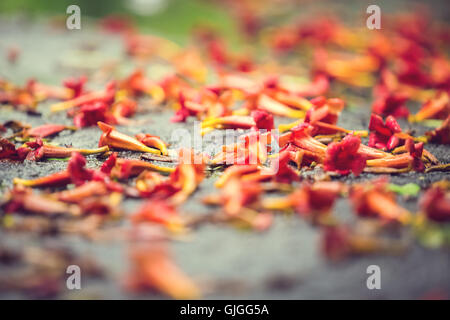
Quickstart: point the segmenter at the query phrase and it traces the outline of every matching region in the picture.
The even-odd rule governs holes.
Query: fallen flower
[[[205,156],[199,154],[195,154],[194,150],[181,149],[179,152],[179,164],[171,174],[169,178],[169,183],[176,188],[181,189],[171,197],[171,203],[178,204],[184,202],[196,189],[205,176],[205,171],[207,160]]]
[[[65,202],[78,203],[84,199],[91,197],[101,196],[109,194],[110,192],[104,182],[98,181],[90,181],[81,185],[69,190],[65,190],[54,194],[59,200]]]
[[[363,170],[366,164],[366,158],[358,152],[361,142],[359,138],[355,136],[351,135],[347,135],[341,142],[334,142],[328,145],[324,162],[324,166],[325,170],[330,171],[334,171],[344,175],[348,175],[351,171],[355,175],[359,175]]]
[[[422,172],[424,171],[425,167],[425,166],[422,160],[422,156],[424,148],[423,149],[424,143],[422,142],[415,144],[414,143],[412,139],[407,139],[405,143],[405,147],[406,149],[412,157],[413,158],[412,163],[412,167],[415,171]]]
[[[119,88],[128,92],[132,95],[136,96],[140,94],[145,94],[150,95],[154,99],[155,103],[159,103],[163,102],[165,98],[165,94],[163,88],[159,85],[144,76],[143,70],[139,69],[134,72],[127,78],[119,84]]]
[[[201,125],[203,134],[208,128],[225,129],[248,129],[252,128],[257,129],[270,130],[274,129],[274,123],[272,114],[265,111],[259,110],[254,110],[251,112],[251,116],[237,115],[233,115],[209,119],[203,121]]]
[[[375,217],[379,217],[383,219],[394,220],[404,224],[408,223],[411,219],[411,215],[409,211],[399,206],[395,200],[395,194],[388,189],[387,179],[382,178],[377,180],[376,180],[369,183],[353,185],[350,192],[350,199],[357,214],[361,216]]]
[[[313,107],[308,110],[305,117],[304,122],[311,124],[314,128],[312,132],[313,136],[320,134],[332,134],[338,131],[334,127],[336,124],[340,113],[344,107],[344,102],[340,99],[336,98],[330,99],[325,99],[325,97],[319,97],[311,100]],[[327,127],[326,125],[330,125]]]
[[[450,116],[447,117],[447,118],[440,127],[434,130],[426,132],[427,139],[429,142],[449,145],[450,143]]]
[[[73,120],[76,127],[81,128],[96,125],[100,121],[102,121],[111,124],[115,124],[117,121],[113,114],[110,112],[107,104],[101,101],[95,101],[95,102],[83,104],[79,109],[75,110]]]
[[[89,104],[97,102],[101,102],[105,103],[109,105],[113,102],[116,89],[116,82],[111,82],[106,85],[105,90],[101,91],[88,92],[69,100],[55,104],[50,107],[51,112],[56,112],[74,108],[85,104]]]
[[[420,172],[424,171],[425,167],[423,160],[423,142],[415,144],[412,139],[407,139],[405,143],[405,149],[409,152],[394,156],[377,159],[371,159],[366,161],[367,167],[375,167],[398,168],[408,168]]]
[[[122,200],[122,195],[118,192],[113,192],[108,195],[92,195],[84,198],[80,200],[77,204],[81,211],[81,214],[97,215],[104,216],[112,217],[116,217],[121,216],[122,212],[120,208],[120,203]]]
[[[447,92],[442,91],[438,93],[435,97],[424,104],[417,114],[411,117],[411,121],[421,121],[427,119],[446,119],[450,114],[450,98]]]
[[[386,118],[386,122],[384,124],[382,118],[378,115],[372,114],[370,119],[369,126],[370,133],[368,146],[384,150],[391,150],[398,146],[400,142],[400,138],[394,134],[402,131],[399,125],[394,117],[390,115]]]
[[[274,129],[274,123],[273,116],[267,112],[258,110],[255,110],[251,112],[251,117],[252,115],[254,122],[255,120],[255,127],[258,129],[270,130]]]
[[[88,181],[92,180],[95,172],[93,169],[86,168],[86,160],[81,154],[74,152],[72,156],[68,163],[67,167],[67,171],[69,174],[71,181],[77,186],[81,185]]]
[[[164,225],[171,231],[176,232],[183,232],[185,229],[185,223],[173,205],[169,204],[163,200],[148,200],[143,203],[136,213],[132,215],[131,220],[134,223],[151,222]]]
[[[339,261],[350,256],[357,255],[374,253],[382,251],[385,252],[399,253],[405,249],[405,245],[401,242],[382,239],[372,234],[361,234],[347,226],[337,225],[332,226],[326,226],[322,228],[321,239],[321,251],[327,258],[334,262]]]
[[[253,117],[247,116],[233,115],[229,115],[231,116],[226,116],[217,118],[209,119],[204,120],[201,124],[202,131],[202,135],[207,132],[212,128],[217,129],[249,129],[253,127],[256,127],[256,123]]]
[[[265,209],[272,210],[284,210],[293,209],[302,216],[309,218],[316,222],[319,217],[332,213],[330,212],[339,194],[343,193],[347,188],[340,182],[325,182],[317,182],[313,184],[305,183],[292,193],[284,197],[278,198],[267,198],[262,201],[262,205]]]
[[[167,156],[168,152],[166,144],[160,139],[160,137],[148,134],[144,134],[140,133],[142,134],[138,134],[135,136],[138,141],[149,147],[152,147],[160,150],[160,151],[163,156]]]
[[[7,103],[19,109],[27,112],[36,113],[36,108],[38,101],[36,97],[26,88],[22,88],[18,87],[13,84],[6,81],[0,79],[0,103]]]
[[[196,285],[176,266],[171,257],[165,243],[152,243],[150,244],[134,244],[131,249],[131,260],[133,264],[133,268],[128,281],[129,288],[134,290],[148,288],[155,289],[176,299],[192,299],[199,298],[200,292]]]
[[[84,94],[85,92],[84,86],[87,80],[86,76],[82,76],[78,78],[71,78],[64,80],[63,84],[64,86],[72,91],[72,95],[71,99],[76,98]]]
[[[156,171],[164,173],[171,173],[175,171],[175,168],[169,167],[165,167],[154,164],[146,161],[135,159],[126,159],[118,158],[114,166],[111,171],[111,177],[122,179],[127,179],[130,177],[137,176],[142,172],[146,170]]]
[[[23,161],[27,156],[31,149],[30,149],[26,147],[21,147],[17,149],[16,149],[15,145],[4,138],[0,138],[0,160],[3,159],[7,159],[17,161]]]
[[[54,187],[65,186],[71,182],[71,177],[67,171],[60,171],[62,172],[57,172],[44,177],[29,180],[18,178],[14,178],[13,183],[16,185],[20,185],[28,187]]]
[[[396,118],[407,118],[409,115],[409,110],[404,103],[407,101],[408,97],[407,95],[400,93],[395,93],[387,92],[382,94],[377,98],[373,104],[372,109],[374,113],[384,117],[391,115]]]
[[[450,221],[450,193],[446,190],[438,186],[432,186],[427,190],[421,198],[419,202],[421,210],[425,213],[428,218],[436,222],[446,222]]]
[[[302,118],[305,116],[305,112],[301,110],[292,109],[286,105],[275,100],[269,96],[265,94],[261,94],[257,100],[257,104],[256,105],[257,109],[265,111],[270,113],[276,115],[294,118]]]
[[[72,93],[69,89],[63,87],[59,87],[47,85],[40,83],[33,79],[32,79],[27,82],[26,87],[28,92],[29,92],[39,101],[51,98],[64,100],[70,98]]]
[[[321,143],[315,139],[310,135],[312,128],[308,123],[302,123],[297,126],[291,129],[291,131],[279,137],[278,143],[280,147],[284,147],[288,142],[288,145],[293,145],[305,151],[305,156],[306,156],[320,163],[322,163],[324,159],[327,148],[327,146]]]
[[[289,183],[300,180],[299,175],[289,164],[292,161],[296,162],[298,166],[301,165],[302,159],[298,158],[296,158],[296,154],[294,151],[294,155],[292,158],[292,152],[287,149],[283,150],[285,151],[280,152],[277,158],[271,159],[271,165],[270,169],[265,171],[261,171],[260,175],[263,180],[269,178],[271,178],[277,182],[284,183]],[[301,153],[300,156],[302,158],[303,156]]]
[[[87,149],[69,148],[49,145],[44,143],[39,137],[34,141],[26,142],[26,146],[31,149],[26,158],[28,160],[36,161],[47,158],[66,158],[71,156],[75,152],[79,153],[83,155],[90,155],[94,154],[103,153],[109,151],[109,146],[104,146],[99,148],[93,149]]]
[[[423,148],[422,152],[422,156],[421,159],[424,164],[427,164],[427,166],[430,164],[439,164],[439,160],[431,153],[425,149]],[[404,145],[396,148],[391,152],[395,155],[405,153],[409,152],[408,151],[407,147],[406,149],[406,144]],[[413,140],[413,139],[406,137],[405,141],[406,140],[409,140],[407,139]],[[417,145],[419,144],[414,144]]]
[[[245,174],[257,172],[259,170],[257,165],[247,164],[237,164],[229,167],[224,171],[220,177],[215,183],[215,187],[220,188],[221,188],[226,184],[228,180],[233,178],[234,177],[240,177]]]
[[[272,136],[270,132],[263,133],[253,130],[246,134],[239,136],[239,142],[234,144],[222,146],[222,151],[218,152],[209,163],[215,165],[218,164],[264,164],[267,160],[267,153],[270,146]]]
[[[113,127],[100,121],[97,124],[103,132],[100,138],[99,143],[99,147],[106,146],[113,148],[152,153],[157,154],[161,154],[161,151],[157,149],[148,147],[134,138],[119,132]]]
[[[32,190],[24,187],[17,186],[6,194],[6,200],[2,204],[5,212],[10,213],[22,211],[30,212],[40,214],[46,214],[50,215],[55,214],[63,214],[78,215],[80,212],[79,208],[54,199],[45,195],[34,194]]]
[[[131,122],[128,118],[135,114],[137,107],[137,102],[129,98],[126,95],[122,97],[117,97],[115,102],[112,105],[110,109],[111,114],[114,119],[115,123],[122,124],[127,124]]]
[[[166,179],[160,174],[156,172],[145,170],[137,177],[136,182],[136,189],[138,190],[141,197],[156,199],[167,199],[176,193],[180,191],[180,188],[173,185]]]
[[[196,113],[204,110],[197,110],[189,109],[187,105],[185,95],[181,92],[180,91],[178,98],[178,109],[170,120],[172,122],[185,122],[188,117],[191,116],[196,115]]]
[[[27,130],[26,131],[25,135],[38,138],[42,138],[46,137],[51,136],[60,132],[67,129],[72,130],[76,130],[76,128],[69,126],[62,125],[56,124],[48,124],[32,128]]]
[[[236,176],[234,175],[227,179],[224,183],[220,194],[208,196],[202,199],[204,203],[212,205],[222,205],[225,213],[231,217],[239,217],[244,209],[258,202],[262,189],[259,183],[254,181],[244,181]]]

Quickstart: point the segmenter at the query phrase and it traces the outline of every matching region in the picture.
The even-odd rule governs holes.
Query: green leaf
[[[443,122],[443,120],[435,119],[425,119],[427,120],[422,120],[421,123],[422,124],[427,127],[437,128],[441,126]]]
[[[419,242],[424,246],[430,248],[439,248],[443,246],[447,246],[450,245],[450,226],[442,226],[438,224],[431,223],[426,225],[422,230],[419,230],[418,235]]]
[[[52,161],[66,161],[70,160],[70,157],[65,157],[67,158],[48,158],[45,160]]]
[[[420,189],[420,186],[414,183],[408,183],[404,185],[389,184],[388,187],[389,190],[402,195],[405,196],[415,196],[419,193]]]

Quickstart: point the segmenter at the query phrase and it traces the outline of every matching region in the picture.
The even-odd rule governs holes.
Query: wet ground
[[[267,232],[259,233],[245,231],[222,225],[205,225],[194,232],[188,241],[171,243],[176,261],[184,271],[200,283],[215,282],[217,288],[203,297],[210,299],[216,298],[273,299],[302,299],[319,298],[332,299],[349,298],[353,299],[376,298],[400,299],[405,298],[419,298],[428,293],[438,291],[450,296],[450,252],[445,249],[429,249],[413,243],[401,256],[381,254],[354,258],[337,263],[327,262],[319,252],[319,230],[294,216],[281,216],[276,216],[274,224]],[[73,75],[80,65],[96,67],[99,63],[119,61],[123,58],[120,39],[90,30],[72,32],[56,31],[40,25],[8,23],[0,23],[0,44],[3,48],[14,43],[22,49],[22,55],[16,65],[7,64],[4,59],[0,59],[0,76],[20,84],[32,77],[51,84],[58,84],[69,75]],[[132,295],[123,290],[121,281],[128,268],[127,245],[122,241],[95,242],[74,236],[42,237],[30,234],[12,234],[0,230],[0,244],[13,248],[22,248],[26,246],[40,247],[46,245],[67,248],[75,252],[93,257],[106,272],[104,279],[94,280],[83,279],[82,290],[75,293],[68,291],[62,293],[59,298],[162,298],[158,294]],[[29,162],[20,163],[0,162],[0,184],[2,193],[12,186],[13,177],[34,178],[62,170],[68,163],[64,161]],[[193,122],[189,121],[185,124],[173,124],[168,121],[173,112],[165,110],[134,116],[143,123],[129,127],[117,127],[125,133],[134,134],[141,132],[157,134],[170,143],[173,129],[183,127],[193,132]],[[47,123],[73,124],[64,114],[48,114],[48,102],[38,106],[43,116],[35,116],[15,111],[4,106],[0,106],[0,121],[17,120],[36,125]],[[54,138],[52,142],[76,147],[91,148],[96,146],[101,133],[96,127],[71,132],[65,131]],[[367,129],[370,102],[360,105],[353,105],[340,116],[340,125],[347,128]],[[413,173],[400,174],[391,176],[391,182],[399,184],[414,182],[425,188],[431,183],[450,176],[440,171],[426,174]],[[183,207],[186,212],[201,215],[212,210],[199,204],[200,198],[214,191],[213,183],[216,177],[212,176],[202,183],[199,189]],[[368,290],[366,286],[366,268],[373,264],[381,266],[382,290]],[[353,213],[346,199],[341,199],[336,206],[333,213],[343,220],[352,220]],[[442,162],[450,162],[448,148],[427,144],[426,148]],[[170,67],[151,63],[146,73],[157,78]],[[122,63],[115,75],[122,78],[134,68],[132,64]],[[123,205],[126,212],[131,213],[141,202],[135,200],[125,200]],[[413,211],[417,210],[417,197],[406,200],[400,199],[401,203]],[[342,179],[347,182],[362,181],[378,176],[364,173],[356,179],[350,176]],[[99,49],[89,54],[76,52],[77,48],[95,46]],[[0,290],[0,298],[23,297],[23,295]],[[95,167],[100,163],[96,156],[88,157],[88,166]],[[413,127],[420,135],[426,128]],[[6,274],[6,267],[0,267],[0,274]],[[400,123],[405,130],[409,127],[406,123]],[[122,156],[137,156],[124,152]]]

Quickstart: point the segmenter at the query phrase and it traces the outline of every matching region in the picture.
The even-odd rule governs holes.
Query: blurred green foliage
[[[231,16],[220,6],[215,2],[204,0],[162,0],[168,3],[161,11],[151,15],[144,15],[132,10],[127,0],[46,0],[42,1],[24,0],[0,0],[0,14],[4,16],[25,15],[35,18],[66,15],[66,9],[69,5],[76,4],[81,8],[82,17],[98,18],[113,14],[121,14],[129,17],[135,22],[139,29],[145,32],[152,32],[181,43],[185,43],[194,27],[201,25],[208,25],[216,30],[230,41],[233,46],[240,41],[236,26]]]

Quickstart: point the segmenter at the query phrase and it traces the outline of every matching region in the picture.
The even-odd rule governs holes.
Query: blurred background
[[[192,30],[200,25],[206,25],[216,30],[234,44],[243,40],[242,35],[238,32],[240,28],[249,28],[251,23],[286,23],[291,19],[317,12],[339,14],[344,17],[348,17],[346,23],[358,24],[366,21],[366,8],[371,4],[378,4],[382,9],[382,13],[405,12],[411,12],[420,5],[424,5],[424,1],[412,0],[401,0],[395,1],[383,0],[371,1],[367,0],[323,1],[309,0],[101,0],[97,1],[83,0],[51,0],[41,1],[19,0],[1,0],[0,5],[0,14],[4,17],[23,16],[30,20],[52,17],[66,18],[65,10],[68,6],[74,4],[80,6],[83,19],[100,18],[109,15],[119,15],[129,17],[143,31],[156,33],[183,44],[189,38]],[[450,9],[447,1],[432,0],[426,2],[426,6],[436,18],[444,20],[450,19]],[[355,20],[355,13],[360,18]],[[244,26],[245,20],[248,25]]]

